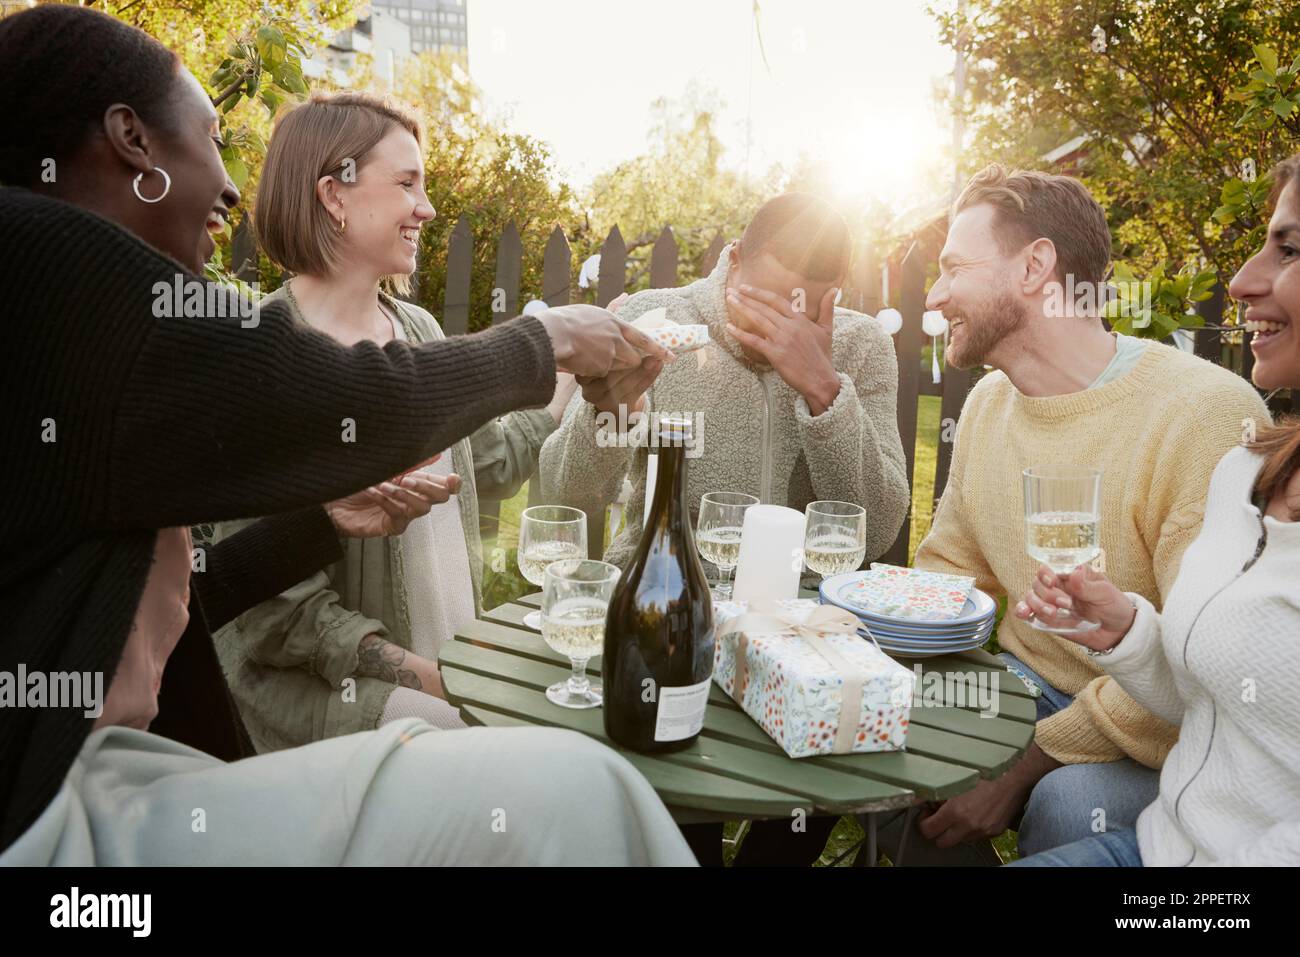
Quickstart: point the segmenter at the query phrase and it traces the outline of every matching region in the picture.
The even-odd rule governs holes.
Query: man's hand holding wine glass
[[[1094,651],[1106,653],[1121,641],[1130,629],[1136,615],[1136,608],[1123,592],[1102,573],[1087,565],[1081,565],[1067,575],[1059,575],[1046,565],[1041,565],[1035,577],[1032,589],[1014,608],[1015,617],[1026,621],[1035,616],[1041,621],[1070,626],[1081,620],[1099,623],[1100,627],[1090,631],[1068,633],[1064,636]]]

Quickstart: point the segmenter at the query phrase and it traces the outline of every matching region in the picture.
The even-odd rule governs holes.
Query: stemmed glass
[[[591,685],[586,675],[586,667],[590,658],[601,654],[609,602],[620,575],[619,567],[605,562],[585,559],[555,561],[545,568],[542,604],[542,637],[551,649],[569,658],[573,670],[570,677],[547,688],[546,695],[551,702],[566,708],[582,709],[598,707],[602,702],[602,688]]]
[[[713,591],[713,597],[720,602],[731,599],[732,589],[730,575],[738,561],[745,510],[759,503],[758,498],[748,494],[732,492],[711,492],[702,496],[697,523],[696,542],[700,555],[719,568],[719,580]]]
[[[821,575],[823,581],[830,576],[858,569],[865,558],[866,548],[865,508],[852,503],[833,501],[814,501],[805,508],[806,522],[804,553],[804,561],[809,569]]]
[[[1030,556],[1050,568],[1060,577],[1068,575],[1078,566],[1092,561],[1100,553],[1099,528],[1102,472],[1098,469],[1068,465],[1047,465],[1028,468],[1023,471],[1026,548]],[[1032,616],[1029,623],[1036,629],[1062,635],[1085,633],[1097,629],[1100,623],[1079,619],[1077,625],[1048,624]]]
[[[522,512],[517,558],[520,571],[529,582],[540,587],[544,585],[544,572],[551,563],[560,560],[585,558],[587,553],[586,515],[581,509],[564,506],[533,506]],[[541,630],[542,616],[534,610],[524,617],[523,624],[530,629]]]

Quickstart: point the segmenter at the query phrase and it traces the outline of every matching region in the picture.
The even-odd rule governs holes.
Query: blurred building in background
[[[303,73],[312,80],[327,75],[337,84],[346,86],[348,73],[355,65],[358,55],[367,54],[373,57],[374,75],[379,86],[391,86],[400,63],[414,53],[410,28],[399,19],[383,11],[372,7],[354,26],[338,33],[327,46],[313,51],[312,56],[303,62]]]
[[[463,68],[468,69],[468,36],[466,10],[467,0],[372,0],[372,9],[395,18],[409,27],[411,48],[414,53],[429,51],[452,55],[459,60]]]
[[[465,0],[375,0],[359,7],[360,18],[354,26],[337,34],[328,45],[315,51],[303,64],[304,73],[310,78],[320,78],[328,75],[337,85],[347,85],[347,75],[355,65],[358,55],[369,55],[373,57],[375,79],[378,86],[391,86],[402,61],[414,54],[429,52],[450,56],[464,70],[468,71],[468,48]]]

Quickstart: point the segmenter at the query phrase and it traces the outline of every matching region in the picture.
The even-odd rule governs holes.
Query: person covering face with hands
[[[648,452],[639,442],[636,414],[676,413],[696,417],[698,457],[690,462],[688,498],[693,510],[707,491],[735,491],[802,511],[811,500],[828,499],[859,503],[867,509],[867,558],[877,558],[894,542],[909,503],[909,487],[896,417],[897,368],[892,340],[872,318],[834,305],[848,268],[852,243],[846,222],[827,202],[803,193],[778,196],[759,209],[739,241],[726,247],[710,275],[683,288],[641,291],[617,306],[619,317],[631,321],[661,307],[670,322],[707,325],[712,344],[663,369],[651,358],[638,369],[598,379],[581,378],[582,394],[571,401],[559,429],[544,445],[540,466],[545,498],[597,513],[617,499],[627,477],[633,489],[625,524],[604,555],[607,561],[624,564],[640,536],[644,511]],[[695,847],[702,861],[720,860],[720,836],[716,827],[703,827]],[[760,849],[762,825],[750,831],[740,862]]]

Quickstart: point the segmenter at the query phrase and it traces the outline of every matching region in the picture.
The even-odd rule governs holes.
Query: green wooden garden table
[[[439,663],[446,695],[468,724],[494,727],[547,726],[578,730],[616,749],[646,777],[679,823],[791,817],[796,812],[858,815],[866,831],[867,854],[857,854],[864,863],[874,863],[879,815],[907,809],[908,819],[923,803],[951,798],[1005,772],[1020,758],[1033,739],[1036,708],[1028,689],[991,654],[975,651],[920,660],[899,659],[906,667],[918,662],[925,673],[995,672],[999,675],[995,717],[981,716],[975,703],[944,699],[943,706],[912,707],[905,751],[792,759],[716,685],[712,687],[701,737],[688,749],[661,755],[643,755],[616,746],[605,736],[601,709],[573,710],[555,706],[545,698],[545,688],[570,674],[569,663],[522,622],[524,615],[538,606],[540,596],[534,595],[497,607],[463,628],[440,650]],[[599,682],[600,659],[594,658],[587,669]],[[956,691],[956,684],[945,682],[945,695]]]

